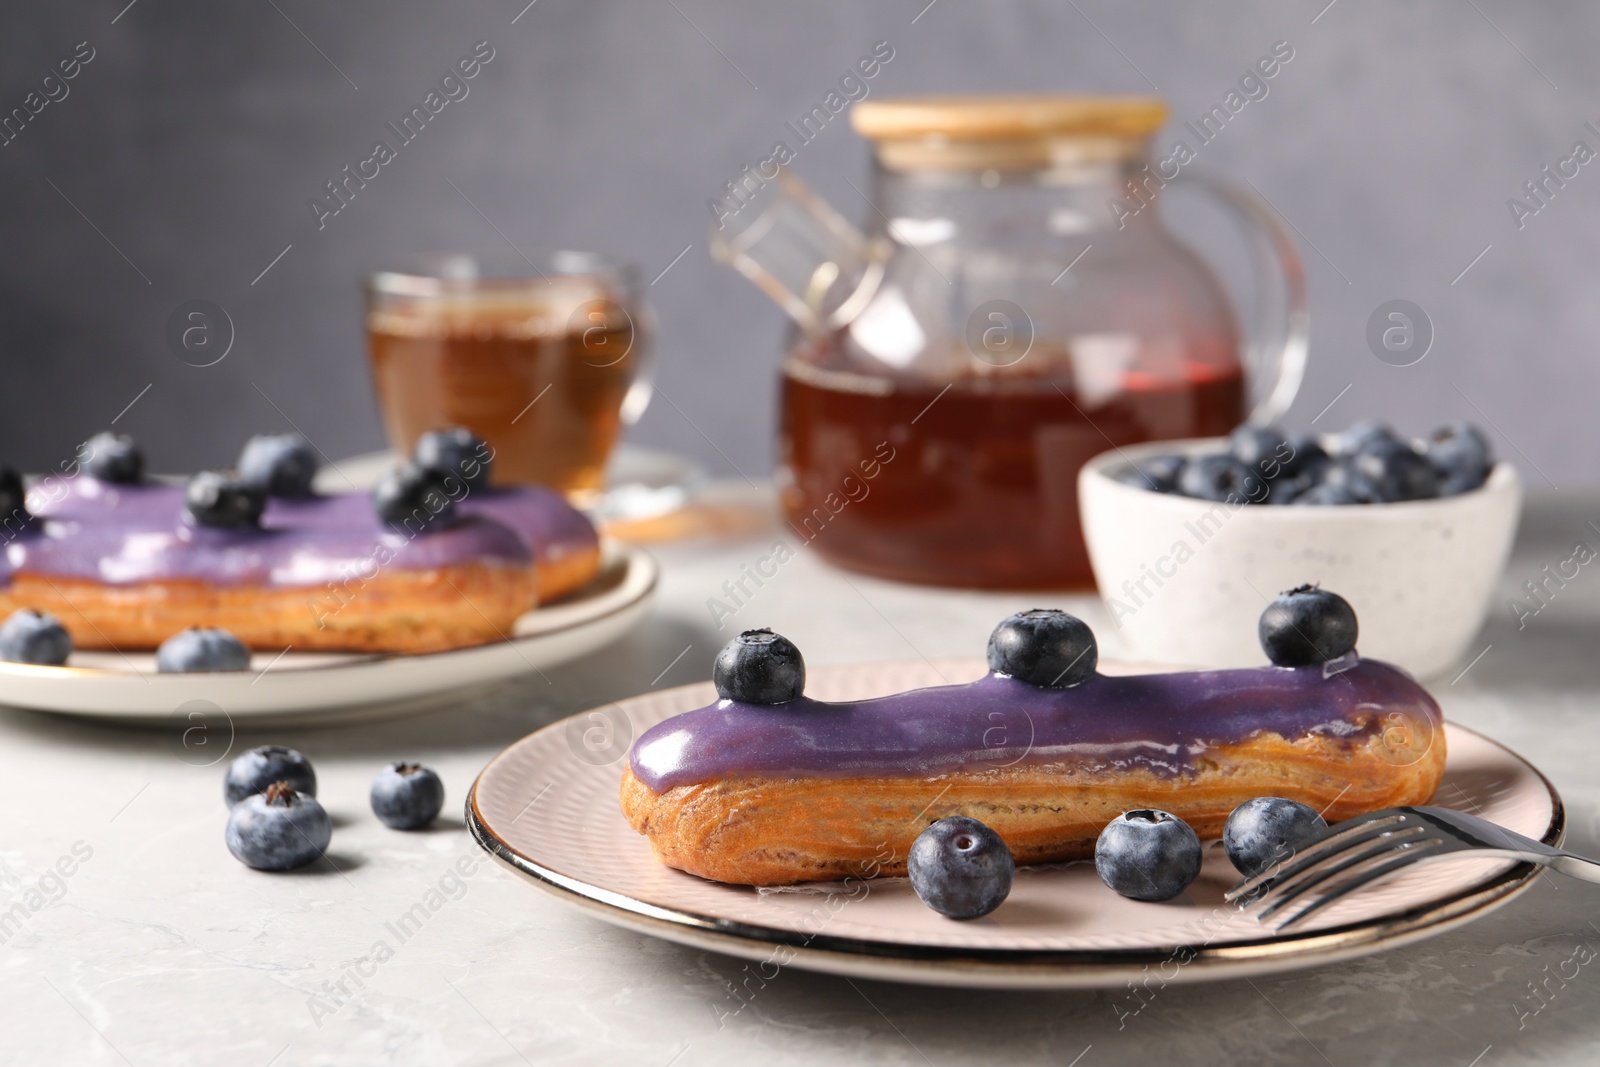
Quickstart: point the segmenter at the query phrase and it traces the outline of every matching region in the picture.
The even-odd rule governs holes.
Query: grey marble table
[[[759,494],[745,494],[756,516],[738,532],[655,545],[666,576],[652,620],[612,649],[484,696],[401,721],[357,727],[240,732],[235,746],[286,742],[313,757],[336,828],[329,860],[294,876],[247,871],[224,850],[220,767],[198,768],[176,759],[164,734],[0,710],[0,1062],[275,1065],[606,1062],[636,1065],[881,1063],[1234,1064],[1444,1064],[1460,1067],[1600,1062],[1600,936],[1600,890],[1547,876],[1509,906],[1468,927],[1394,952],[1282,977],[1165,988],[1128,1016],[1128,993],[969,992],[848,980],[787,969],[754,993],[734,991],[743,963],[613,928],[566,907],[485,860],[465,835],[459,805],[475,774],[496,751],[529,731],[595,703],[707,677],[712,655],[736,626],[773,625],[796,639],[812,663],[975,654],[997,619],[1040,598],[934,591],[845,576],[802,551],[737,606],[723,590],[782,537]],[[1499,602],[1478,645],[1489,649],[1462,677],[1433,684],[1448,716],[1505,742],[1539,764],[1566,796],[1572,847],[1600,855],[1600,574],[1586,566],[1521,627],[1504,601],[1583,541],[1600,548],[1600,496],[1567,493],[1532,499]],[[434,831],[409,835],[383,829],[366,808],[367,782],[383,760],[417,757],[438,768],[448,788],[447,816]],[[1117,654],[1115,632],[1096,601],[1056,597],[1096,625],[1107,655]],[[425,900],[430,918],[396,936],[397,920]],[[718,630],[708,598],[738,609]]]

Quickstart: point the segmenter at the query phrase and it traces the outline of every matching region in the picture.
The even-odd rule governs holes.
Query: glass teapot
[[[1122,444],[1224,434],[1244,420],[1271,422],[1290,405],[1303,374],[1308,328],[1303,272],[1291,235],[1259,198],[1221,182],[1190,177],[1178,152],[1152,165],[1147,150],[1167,111],[1157,98],[977,97],[865,101],[852,109],[852,124],[875,148],[866,231],[856,229],[785,170],[749,173],[724,203],[711,239],[713,253],[768,292],[795,321],[782,371],[778,493],[792,531],[844,567],[895,579],[982,588],[1071,587],[1093,580],[1078,520],[1076,478],[1085,459]],[[1175,180],[1213,192],[1245,222],[1256,267],[1259,322],[1245,343],[1225,291],[1203,261],[1162,226],[1156,208]]]

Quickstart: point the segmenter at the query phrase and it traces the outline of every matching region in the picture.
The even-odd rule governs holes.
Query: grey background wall
[[[24,0],[0,8],[0,112],[10,113],[82,41],[95,56],[0,154],[0,458],[30,470],[50,466],[139,397],[116,424],[143,439],[158,470],[226,464],[249,432],[297,425],[331,456],[375,448],[382,438],[369,392],[357,305],[361,273],[404,251],[498,244],[497,228],[521,245],[595,248],[638,261],[649,279],[689,250],[649,291],[661,322],[659,400],[633,436],[695,456],[720,473],[769,469],[780,312],[706,254],[707,200],[880,40],[895,50],[871,91],[1161,91],[1179,120],[1208,108],[1278,39],[1291,42],[1296,58],[1208,148],[1202,166],[1251,180],[1302,233],[1313,298],[1312,368],[1288,423],[1301,428],[1339,395],[1320,427],[1378,414],[1416,432],[1452,416],[1490,424],[1534,485],[1600,485],[1600,438],[1593,434],[1600,304],[1594,297],[1600,230],[1600,164],[1585,167],[1519,229],[1505,202],[1582,139],[1598,151],[1600,8],[1580,3],[1431,2],[1036,3],[660,0],[479,0],[475,3],[276,0]],[[306,203],[482,40],[496,55],[471,87],[321,230]],[[163,338],[168,314],[195,297],[224,306],[237,328],[234,349],[217,365],[198,369],[176,359]],[[1371,311],[1389,298],[1409,298],[1429,313],[1437,338],[1423,362],[1400,369],[1374,359],[1363,337]],[[798,172],[854,214],[867,152],[842,121],[802,150]]]

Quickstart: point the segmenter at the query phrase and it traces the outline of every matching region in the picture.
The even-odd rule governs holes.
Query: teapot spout
[[[883,240],[867,238],[787,170],[781,168],[777,178],[761,189],[737,211],[721,217],[709,233],[712,256],[747,277],[778,304],[811,337],[821,339],[850,324],[872,298],[882,280],[888,249]]]

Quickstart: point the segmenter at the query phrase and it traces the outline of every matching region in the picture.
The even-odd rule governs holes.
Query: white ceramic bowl
[[[1112,476],[1132,464],[1162,454],[1196,455],[1226,451],[1224,438],[1133,445],[1092,458],[1078,476],[1081,516],[1090,558],[1101,594],[1132,655],[1155,662],[1224,668],[1264,663],[1256,630],[1261,611],[1277,593],[1303,583],[1318,584],[1348,599],[1359,618],[1359,653],[1400,665],[1419,677],[1436,677],[1461,664],[1487,614],[1517,526],[1521,502],[1521,480],[1509,463],[1498,463],[1484,487],[1458,496],[1405,503],[1341,506],[1232,506],[1132,488]]]

